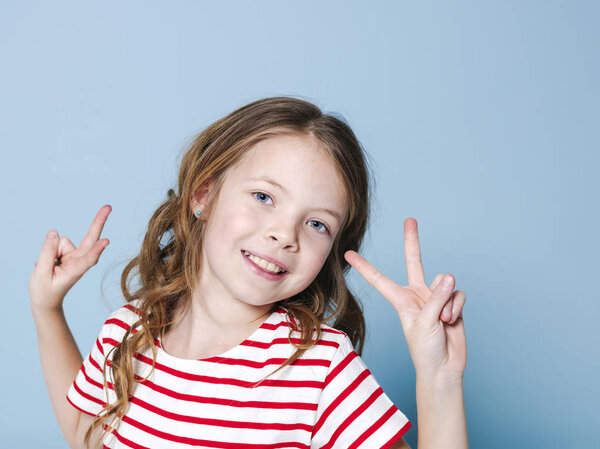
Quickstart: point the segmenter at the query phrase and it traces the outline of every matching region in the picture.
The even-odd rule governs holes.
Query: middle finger
[[[79,248],[86,252],[90,249],[99,238],[101,234],[104,225],[109,214],[112,210],[112,207],[109,205],[104,205],[99,211],[95,217],[87,233],[81,242]]]
[[[405,251],[405,256],[407,271],[408,286],[413,287],[426,286],[425,281],[418,236],[418,232],[417,221],[413,218],[409,218],[404,221]]]

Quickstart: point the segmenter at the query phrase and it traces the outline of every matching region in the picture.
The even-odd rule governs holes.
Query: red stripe
[[[123,421],[137,428],[157,437],[170,441],[178,442],[178,443],[217,448],[226,448],[235,449],[240,447],[240,442],[224,442],[186,437],[175,435],[158,430],[152,427],[148,426],[125,415]],[[280,442],[282,443],[264,444],[256,444],[244,443],[242,447],[246,448],[266,449],[285,448],[291,448],[310,449],[308,445],[295,442]]]
[[[384,392],[380,387],[370,395],[368,399],[349,415],[339,426],[332,435],[328,443],[323,446],[322,449],[330,449],[343,431],[377,399]],[[368,430],[370,430],[372,434],[374,430],[372,425]]]
[[[99,372],[103,374],[103,369],[97,361],[93,358],[91,354],[90,354],[88,358],[89,361],[91,365],[95,367]],[[110,367],[110,360],[108,360],[107,367],[108,368]],[[107,370],[108,373],[108,369]]]
[[[84,413],[93,417],[97,416],[96,415],[89,412],[79,407],[71,401],[71,400],[68,396],[66,397],[69,403],[78,410]]]
[[[115,318],[110,318],[112,319],[108,319],[105,323],[105,325],[114,324],[120,327],[126,331],[130,329],[131,325],[119,319]]]
[[[354,449],[358,447],[378,429],[383,425],[383,423],[393,416],[397,409],[395,405],[391,404],[393,405],[386,412],[365,431],[357,440],[348,447],[348,449]],[[412,425],[408,420],[405,425],[386,443],[380,449],[387,449],[399,439],[403,435],[409,430]]]
[[[245,381],[233,378],[222,378],[210,376],[194,374],[174,369],[160,363],[156,362],[155,367],[157,369],[177,377],[189,380],[215,384],[233,385],[245,388],[252,388],[256,382]],[[322,381],[297,380],[266,379],[260,385],[278,387],[294,387],[317,388],[322,389],[323,385]],[[137,359],[146,363],[150,366],[152,365],[152,359],[136,352],[133,356]]]
[[[81,371],[88,383],[97,387],[101,389],[103,389],[103,385],[93,379],[89,377],[84,366],[82,366],[80,371]]]
[[[259,327],[268,330],[275,330],[281,327],[287,327],[296,331],[290,324],[289,322],[283,320],[278,323],[269,323],[265,322]],[[333,328],[329,328],[321,327],[321,332],[326,332],[338,334],[343,334],[343,332]],[[313,332],[316,332],[316,330],[313,326]]]
[[[88,394],[82,390],[80,388],[77,384],[75,380],[73,383],[74,390],[75,389],[80,396],[91,401],[96,403],[104,407],[106,406],[106,402],[103,401],[95,397]]]
[[[139,309],[130,304],[125,304],[123,307],[135,313],[139,316],[141,317],[141,313]]]
[[[289,327],[289,323],[283,320],[278,323],[271,323],[263,322],[261,326],[260,325],[260,329],[272,330],[276,330],[280,327]]]
[[[133,449],[151,449],[151,448],[138,444],[126,438],[121,435],[115,430],[114,429],[110,431],[120,442],[128,446]],[[106,429],[109,427],[105,424],[102,428]]]
[[[330,414],[336,409],[338,405],[352,393],[364,379],[368,377],[370,373],[368,369],[365,369],[349,386],[345,388],[343,392],[328,406],[321,416],[317,423],[316,423],[312,433],[313,437],[317,433],[326,421]]]
[[[398,440],[410,429],[412,425],[410,421],[408,421],[390,440],[381,447],[381,449],[388,449],[392,444]]]
[[[325,387],[357,356],[356,352],[352,351],[326,376],[325,383]]]
[[[229,365],[244,366],[252,368],[263,368],[270,365],[282,365],[288,358],[272,358],[263,362],[259,362],[251,360],[235,358],[210,357],[212,358],[202,359],[203,362],[212,362],[225,365]],[[290,364],[292,365],[301,366],[318,366],[329,367],[331,361],[324,359],[298,359]]]
[[[228,420],[211,418],[207,418],[185,415],[166,411],[136,397],[132,397],[130,402],[138,405],[158,415],[175,421],[214,426],[221,427],[248,429],[273,430],[287,431],[296,430],[303,430],[307,432],[311,432],[312,426],[308,424],[298,423],[272,423]]]
[[[141,383],[141,384],[155,391],[176,399],[191,402],[239,407],[281,409],[310,410],[317,410],[318,404],[314,403],[292,402],[258,401],[237,401],[226,398],[208,397],[182,393],[177,392],[158,385],[148,380]],[[136,379],[142,379],[142,377],[135,375]]]
[[[113,346],[115,346],[119,344],[120,342],[111,338],[105,337],[102,339],[102,343],[105,344],[107,343]]]
[[[270,348],[273,344],[290,344],[290,339],[292,343],[302,344],[302,340],[299,338],[293,338],[289,339],[286,337],[282,337],[280,338],[276,338],[269,342],[264,342],[249,340],[244,341],[239,345],[254,347],[262,349],[266,349]],[[340,344],[334,341],[325,340],[321,340],[316,343],[316,345],[338,347]]]
[[[263,368],[270,365],[281,365],[287,358],[275,358],[269,359],[263,362],[257,362],[252,360],[235,358],[225,358],[216,356],[200,360],[204,362],[216,363],[224,365],[232,365],[245,366],[255,368]],[[292,363],[293,365],[304,366],[320,366],[329,367],[331,361],[324,359],[298,359]],[[119,342],[110,338],[104,338],[102,342],[116,346]],[[150,365],[152,364],[151,359],[145,358],[150,362],[146,362]],[[140,355],[139,353],[135,353],[135,356]],[[110,359],[109,362],[109,367],[110,365]],[[146,361],[141,359],[139,360]]]
[[[99,339],[96,339],[96,345],[101,354],[104,355],[104,351],[102,345],[100,343]]]

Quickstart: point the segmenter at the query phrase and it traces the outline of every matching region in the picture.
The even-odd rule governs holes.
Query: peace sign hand
[[[86,235],[77,249],[67,237],[59,237],[57,231],[51,230],[44,240],[39,258],[29,280],[29,290],[32,310],[36,312],[60,309],[64,298],[70,289],[83,275],[86,271],[97,263],[101,254],[109,243],[108,239],[99,240],[100,235],[107,218],[112,209],[110,205],[105,205],[99,211],[93,221]]]
[[[418,237],[417,222],[413,217],[404,220],[405,254],[409,286],[400,286],[380,272],[355,251],[350,250],[345,253],[345,258],[363,277],[371,285],[392,304],[399,316],[404,333],[417,374],[440,376],[462,377],[466,366],[466,338],[462,314],[462,310],[466,300],[464,293],[459,290],[453,292],[454,278],[450,275],[438,275],[428,288],[425,282]]]

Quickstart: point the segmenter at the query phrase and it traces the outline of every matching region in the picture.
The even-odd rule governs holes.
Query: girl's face
[[[211,217],[206,226],[202,250],[202,267],[200,275],[200,291],[222,301],[241,301],[247,305],[269,310],[266,306],[299,293],[313,281],[321,269],[330,251],[348,207],[344,186],[337,170],[315,138],[303,135],[281,135],[263,140],[248,150],[239,163],[228,171]],[[266,263],[259,259],[247,257],[246,252],[268,260],[287,271],[282,274],[268,274],[255,263]],[[195,204],[193,211],[203,206]],[[265,268],[274,269],[273,264]]]

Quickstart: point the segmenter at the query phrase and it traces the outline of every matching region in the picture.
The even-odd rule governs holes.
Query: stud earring
[[[201,210],[197,210],[196,212],[196,216],[197,214],[198,216],[201,214]]]

